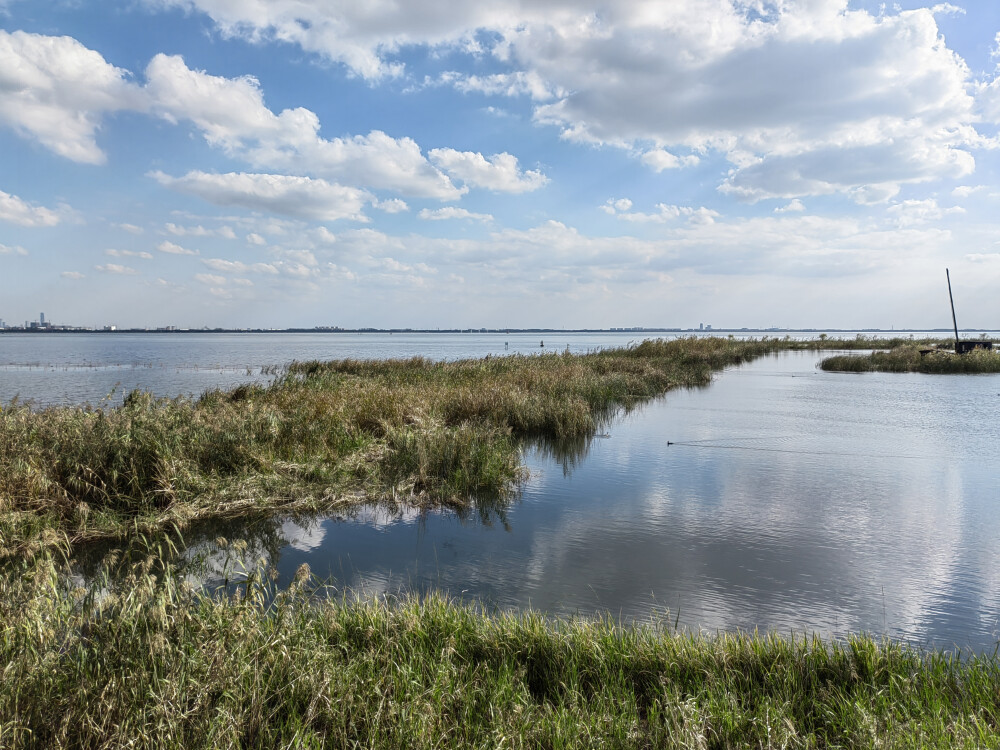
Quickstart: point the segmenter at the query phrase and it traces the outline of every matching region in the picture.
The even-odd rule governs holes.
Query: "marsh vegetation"
[[[199,518],[240,516],[264,511],[310,511],[388,498],[414,503],[468,507],[478,496],[496,498],[514,493],[523,474],[519,448],[526,438],[569,442],[594,433],[603,420],[673,388],[706,385],[715,370],[783,349],[834,346],[834,342],[689,338],[576,355],[566,353],[435,362],[422,358],[380,361],[293,362],[269,385],[243,385],[227,391],[210,390],[198,398],[164,399],[137,390],[128,394],[119,408],[53,407],[40,410],[15,402],[0,409],[0,553],[27,552],[56,544],[182,527]]]
[[[877,351],[864,355],[840,355],[827,358],[821,362],[821,370],[835,372],[914,372],[934,374],[980,374],[1000,373],[1000,351],[980,349],[961,355],[943,348],[929,351],[925,348],[912,343],[905,343],[894,347],[887,351]]]
[[[7,568],[0,584],[0,746],[14,748],[103,747],[209,748],[230,747],[620,747],[624,748],[759,747],[996,747],[1000,741],[1000,671],[995,656],[964,658],[938,652],[925,652],[862,634],[841,642],[757,634],[694,635],[675,632],[669,620],[645,627],[624,627],[609,619],[550,620],[535,612],[512,614],[430,596],[420,599],[331,600],[304,567],[288,590],[274,591],[265,569],[249,569],[237,587],[213,593],[195,589],[153,549],[150,555],[111,561],[90,588],[75,588],[48,552]]]
[[[974,656],[914,648],[866,633],[839,640],[752,633],[702,634],[677,629],[679,617],[662,610],[643,626],[607,618],[557,618],[450,599],[442,595],[374,597],[332,589],[302,568],[288,588],[277,588],[277,571],[252,561],[285,543],[271,523],[255,537],[242,520],[292,509],[329,511],[380,498],[484,512],[508,501],[522,475],[522,446],[541,442],[556,460],[573,463],[609,418],[673,388],[705,385],[717,369],[785,349],[870,348],[875,341],[714,340],[659,342],[585,355],[554,354],[441,363],[426,360],[309,362],[288,366],[272,384],[209,392],[197,399],[159,399],[132,392],[119,408],[34,408],[14,402],[0,411],[0,524],[6,556],[0,566],[0,747],[858,747],[1000,747],[1000,667],[995,652]],[[235,520],[215,546],[231,552],[226,587],[203,589],[197,568],[183,568],[165,527],[221,528]],[[109,554],[90,546],[82,584],[79,546],[72,566],[56,550],[72,540],[132,538]]]

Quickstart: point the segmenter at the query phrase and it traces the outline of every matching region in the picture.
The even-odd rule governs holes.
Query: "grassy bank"
[[[305,362],[292,364],[270,386],[244,385],[229,391],[211,391],[196,399],[158,399],[136,390],[117,409],[59,407],[39,411],[15,402],[0,409],[0,555],[30,552],[57,544],[185,526],[198,518],[239,516],[258,512],[327,509],[378,498],[405,498],[407,502],[467,505],[476,497],[501,498],[515,490],[522,473],[519,450],[525,438],[571,441],[591,436],[603,418],[677,387],[705,385],[715,370],[782,349],[885,345],[894,343],[860,338],[847,341],[696,339],[645,342],[637,346],[582,355],[556,354],[491,358],[444,363],[426,360]]]
[[[878,351],[865,355],[840,355],[824,359],[821,364],[821,370],[837,372],[915,372],[935,374],[955,374],[1000,373],[1000,351],[977,350],[961,356],[949,351],[938,351],[921,354],[918,345],[908,344],[897,346],[888,351]]]
[[[404,497],[413,502],[467,503],[472,496],[509,493],[521,477],[519,441],[527,437],[568,438],[590,434],[603,416],[676,387],[706,384],[715,369],[782,348],[780,341],[738,342],[718,339],[647,343],[632,348],[578,356],[556,354],[437,363],[426,360],[306,362],[293,364],[271,386],[245,385],[226,392],[210,391],[198,399],[157,399],[140,392],[130,393],[118,409],[54,408],[37,411],[15,403],[0,410],[0,551],[27,551],[57,543],[185,525],[198,517],[239,515],[264,509],[309,510],[385,497]]]
[[[69,588],[50,557],[43,555],[0,578],[0,746],[7,748],[110,747],[245,748],[256,747],[461,748],[470,747],[763,748],[1000,747],[1000,667],[995,657],[965,660],[859,636],[846,643],[740,635],[693,637],[651,627],[624,628],[609,621],[549,621],[536,614],[488,613],[436,597],[406,601],[329,602],[317,594],[305,570],[288,591],[274,596],[258,573],[230,597],[198,594],[153,558],[134,565],[126,578],[106,592]]]

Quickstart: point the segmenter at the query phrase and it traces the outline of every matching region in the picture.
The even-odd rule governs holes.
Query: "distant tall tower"
[[[44,327],[45,323],[45,316],[43,311],[41,314],[40,312],[40,325]]]

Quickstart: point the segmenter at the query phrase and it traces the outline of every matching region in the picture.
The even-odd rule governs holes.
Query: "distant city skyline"
[[[910,328],[884,329],[870,327],[845,329],[834,327],[802,328],[779,326],[715,326],[709,323],[700,323],[696,326],[686,327],[664,325],[656,326],[611,326],[602,328],[507,327],[446,327],[420,328],[396,326],[380,327],[369,326],[347,327],[332,325],[321,325],[298,327],[227,327],[210,325],[187,327],[170,325],[155,327],[134,326],[113,324],[96,325],[76,324],[68,322],[55,323],[45,319],[45,314],[41,312],[37,321],[26,320],[23,324],[13,324],[0,317],[0,331],[13,332],[27,331],[78,332],[177,332],[228,331],[232,332],[251,331],[296,331],[342,333],[372,332],[459,333],[491,333],[596,331],[642,333],[718,333],[722,335],[734,332],[766,333],[771,332],[865,332],[904,332],[915,331],[945,332],[953,329],[940,327],[921,329]],[[1000,331],[1000,328],[959,327],[959,331]]]
[[[1000,324],[1000,3],[845,0],[628,0],[603,6],[584,0],[404,3],[367,11],[364,5],[295,0],[235,4],[224,0],[140,0],[125,4],[0,1],[0,317],[11,326],[32,320],[101,327],[346,328],[590,328],[722,325],[736,321],[767,328],[947,328],[951,322],[943,269],[951,268],[959,324]]]

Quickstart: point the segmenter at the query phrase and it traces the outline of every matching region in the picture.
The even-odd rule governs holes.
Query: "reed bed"
[[[822,370],[836,372],[897,372],[913,372],[933,374],[983,374],[1000,373],[1000,351],[978,350],[962,355],[958,355],[951,351],[943,350],[932,351],[922,354],[919,346],[908,344],[897,346],[888,351],[878,351],[865,355],[842,355],[826,358],[820,364]]]
[[[943,347],[951,345],[953,339],[935,338],[916,339],[911,336],[907,337],[897,336],[889,338],[882,338],[858,334],[853,338],[830,338],[822,333],[819,338],[805,343],[816,349],[857,350],[890,350],[901,346],[930,347]]]
[[[0,408],[0,556],[96,538],[184,527],[194,520],[274,511],[305,512],[385,498],[467,507],[478,498],[511,496],[524,476],[519,450],[525,438],[564,441],[583,440],[612,415],[674,388],[706,385],[715,370],[783,349],[874,345],[878,340],[796,342],[786,339],[687,338],[577,355],[566,353],[435,362],[423,358],[383,361],[294,362],[270,385],[243,385],[228,391],[211,390],[197,399],[161,399],[140,391],[130,392],[118,408],[56,407],[40,410],[15,402]]]
[[[288,590],[275,592],[264,569],[252,570],[235,590],[210,594],[195,589],[158,554],[130,563],[87,588],[74,588],[52,555],[45,553],[8,569],[0,581],[0,747],[9,748],[454,748],[874,748],[1000,748],[1000,668],[996,656],[960,658],[956,654],[919,650],[861,634],[842,642],[752,634],[696,635],[673,632],[668,624],[625,627],[609,619],[550,620],[536,613],[491,612],[435,595],[420,599],[330,600],[304,567]]]

